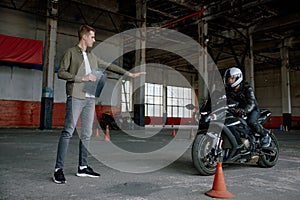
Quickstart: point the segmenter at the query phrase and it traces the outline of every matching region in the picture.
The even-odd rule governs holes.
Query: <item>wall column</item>
[[[49,3],[50,7],[47,10],[47,18],[45,40],[44,54],[43,77],[43,85],[41,102],[40,125],[40,129],[52,129],[52,122],[53,100],[54,76],[55,72],[54,67],[55,69],[56,44],[57,40],[57,24],[58,4],[58,0],[48,0],[52,2]]]
[[[248,80],[250,84],[253,88],[255,91],[255,87],[254,72],[254,63],[253,46],[253,38],[251,33],[249,34],[248,32],[249,44],[249,63],[248,67],[245,67],[245,71],[247,78],[246,80]]]
[[[290,79],[289,60],[289,56],[288,47],[286,46],[284,41],[283,40],[282,46],[280,50],[281,56],[281,78],[282,84],[281,82],[282,103],[282,107],[283,123],[284,127],[290,129],[291,127],[291,100],[290,83]]]
[[[135,66],[139,68],[138,69],[142,71],[146,71],[145,63],[146,49],[146,0],[136,0],[136,17],[139,21],[137,22],[139,26],[139,28],[143,30],[141,31],[137,31],[136,34],[137,34],[136,41],[136,47]],[[141,76],[139,77],[134,79],[133,82],[134,93],[133,94],[134,121],[137,126],[137,127],[141,128],[145,126],[145,76]]]
[[[207,64],[208,56],[207,50],[208,34],[208,25],[205,20],[204,22],[203,20],[198,23],[198,37],[199,37],[198,41],[202,47],[202,49],[199,49],[199,72],[201,72],[202,74],[199,73],[198,76],[199,76],[198,81],[198,100],[200,104],[205,100],[208,99],[208,89],[206,83],[208,83],[208,68]]]

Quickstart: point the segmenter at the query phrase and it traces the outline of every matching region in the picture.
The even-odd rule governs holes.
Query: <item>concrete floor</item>
[[[0,129],[0,199],[103,199],[117,200],[122,199],[130,200],[183,199],[213,199],[204,193],[212,188],[214,176],[200,176],[192,164],[190,147],[176,161],[161,169],[146,173],[136,173],[126,172],[106,166],[102,160],[95,154],[90,157],[90,165],[101,174],[101,178],[81,178],[75,176],[78,158],[78,138],[75,134],[71,141],[65,163],[64,171],[67,180],[66,184],[60,185],[53,183],[52,178],[60,129],[49,130],[27,129]],[[227,190],[233,194],[235,199],[244,200],[271,199],[275,200],[279,199],[298,200],[300,195],[299,189],[300,181],[300,131],[293,130],[286,132],[274,130],[279,142],[281,150],[278,164],[272,168],[265,169],[249,165],[223,165],[223,169]],[[134,139],[125,137],[120,131],[110,131],[111,143],[115,144],[139,153],[150,151],[155,145],[160,147],[172,141],[171,129],[165,128],[160,135],[151,141],[147,142],[142,138]],[[116,159],[121,162],[115,153],[103,150],[103,154],[108,158]],[[104,136],[102,132],[96,142],[103,147],[108,143],[102,140]],[[180,139],[188,141],[190,126],[184,130],[187,137]],[[142,151],[138,152],[140,146],[144,147]]]

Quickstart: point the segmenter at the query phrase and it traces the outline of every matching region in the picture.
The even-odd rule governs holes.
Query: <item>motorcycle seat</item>
[[[263,122],[264,121],[268,118],[271,113],[269,110],[265,109],[261,109],[260,111],[260,115],[258,119],[259,122]]]

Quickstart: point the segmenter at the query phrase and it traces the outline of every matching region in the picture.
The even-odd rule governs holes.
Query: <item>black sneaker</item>
[[[58,184],[62,184],[66,183],[66,178],[65,180],[64,174],[62,169],[58,169],[54,174],[53,179],[54,182]]]
[[[93,171],[93,169],[91,167],[87,166],[87,167],[81,170],[80,169],[78,166],[78,171],[76,175],[80,177],[100,177],[100,174]]]

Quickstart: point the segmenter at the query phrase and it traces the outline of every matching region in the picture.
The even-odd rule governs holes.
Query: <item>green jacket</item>
[[[81,48],[77,44],[76,46],[69,48],[64,54],[60,62],[58,73],[58,78],[61,79],[66,80],[66,92],[67,96],[72,96],[81,99],[85,99],[85,93],[83,92],[84,84],[85,84],[82,80],[83,76],[86,74],[85,69],[84,60]],[[118,66],[104,61],[98,58],[95,54],[90,51],[87,51],[87,55],[90,65],[91,69],[103,68],[105,71],[106,67],[109,71],[117,72],[116,73],[128,75],[130,73]]]

